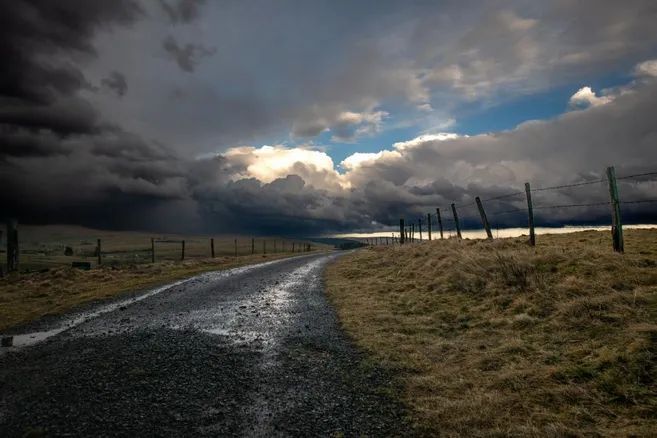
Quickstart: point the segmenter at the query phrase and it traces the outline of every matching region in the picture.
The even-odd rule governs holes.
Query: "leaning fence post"
[[[152,263],[155,263],[155,239],[153,238],[151,238],[151,259]]]
[[[452,211],[453,215],[458,239],[462,238],[459,220],[457,211],[456,207],[454,203],[452,203],[451,206]]]
[[[404,219],[402,218],[400,218],[400,245],[403,245],[405,240],[404,236],[405,230],[404,223]]]
[[[184,260],[185,256],[185,240],[182,240],[181,243],[181,261]]]
[[[480,199],[481,198],[477,196],[475,199],[481,218],[483,226],[484,226],[487,236],[488,239],[493,239],[493,237],[489,223],[482,203]]]
[[[215,258],[214,238],[211,238],[210,241],[211,253],[211,257],[214,258]]]
[[[535,246],[536,242],[534,222],[533,207],[530,183],[526,181],[525,185],[525,189],[528,209],[528,214],[529,236],[529,243],[531,246]]]
[[[17,271],[19,266],[19,247],[18,238],[17,219],[9,219],[7,222],[7,271],[10,272]]]
[[[97,239],[97,264],[100,265],[102,264],[102,256],[101,239]]]
[[[613,166],[607,167],[607,176],[608,180],[612,211],[612,234],[614,251],[621,253],[624,253],[624,243],[622,225],[620,206],[619,195],[616,181],[615,170]]]
[[[428,240],[431,241],[432,239],[432,235],[431,214],[429,213],[427,213],[427,222]]]
[[[442,239],[444,238],[443,231],[442,218],[441,220],[440,208],[436,208],[437,221],[439,226],[440,238]]]

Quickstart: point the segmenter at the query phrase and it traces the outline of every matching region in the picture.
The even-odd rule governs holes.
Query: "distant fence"
[[[114,238],[94,239],[85,238],[77,239],[68,238],[63,241],[51,240],[52,241],[28,239],[19,243],[19,230],[16,220],[10,220],[7,224],[5,242],[0,231],[0,261],[5,255],[5,262],[0,267],[0,276],[4,272],[41,270],[66,265],[86,269],[101,265],[120,265],[150,263],[158,261],[174,261],[221,257],[235,257],[251,255],[261,255],[309,252],[318,249],[318,245],[303,240],[267,237],[216,238],[212,237],[153,237],[149,239],[146,235],[124,236],[117,232]]]
[[[532,188],[528,181],[523,190],[483,199],[477,196],[470,202],[463,204],[451,203],[448,209],[444,206],[436,207],[434,212],[429,212],[417,219],[410,221],[400,218],[399,233],[390,237],[376,237],[364,239],[365,243],[371,245],[382,245],[412,243],[423,240],[423,227],[427,241],[436,238],[444,239],[446,234],[453,234],[458,240],[462,238],[462,224],[466,221],[473,223],[478,222],[485,232],[488,239],[493,239],[491,224],[508,215],[525,215],[524,226],[528,227],[528,244],[535,245],[536,241],[534,212],[544,210],[574,209],[581,208],[608,208],[611,220],[612,247],[615,251],[623,253],[624,249],[622,210],[622,205],[657,203],[657,199],[621,199],[618,188],[618,182],[641,181],[644,177],[657,176],[657,172],[640,173],[616,177],[614,166],[606,169],[606,177],[569,184],[546,187]],[[605,188],[595,194],[596,200],[592,202],[553,204],[535,203],[543,192],[569,191],[597,184]],[[492,213],[487,211],[491,206],[495,207]]]

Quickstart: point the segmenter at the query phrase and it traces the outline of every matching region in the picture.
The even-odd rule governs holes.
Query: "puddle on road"
[[[37,344],[102,315],[115,311],[141,301],[165,291],[169,290],[185,283],[190,283],[197,282],[206,283],[218,280],[225,277],[241,274],[289,259],[279,259],[258,264],[234,268],[228,270],[208,272],[186,279],[181,280],[162,286],[152,289],[138,296],[123,300],[100,307],[93,311],[84,312],[74,317],[65,320],[56,327],[49,330],[39,331],[14,335],[3,335],[13,338],[11,347],[4,347],[0,348],[0,355],[12,351]]]
[[[293,309],[295,301],[294,289],[303,287],[321,266],[325,260],[316,260],[301,267],[289,273],[279,282],[268,287],[246,299],[222,302],[220,308],[208,309],[194,311],[185,316],[186,323],[173,328],[193,328],[202,332],[223,336],[226,341],[236,344],[250,344],[260,350],[266,351],[275,349],[288,332],[291,320],[294,316]]]

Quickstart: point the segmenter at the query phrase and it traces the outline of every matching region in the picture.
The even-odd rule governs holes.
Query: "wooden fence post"
[[[234,239],[234,254],[236,258],[238,254],[237,243],[237,239]]]
[[[415,223],[411,224],[411,242],[415,242]]]
[[[252,255],[255,254],[255,240],[256,239],[252,238],[251,247],[251,253]]]
[[[296,252],[295,251],[295,242],[292,242],[292,253]]]
[[[531,246],[535,246],[536,242],[534,222],[533,207],[530,183],[526,181],[525,185],[525,189],[528,209],[528,215],[529,237],[529,243]]]
[[[427,213],[427,222],[428,240],[431,241],[432,239],[432,229],[431,218],[431,214],[429,213]]]
[[[266,253],[266,239],[263,239],[263,255],[267,254]]]
[[[488,239],[492,240],[493,236],[491,230],[483,205],[480,199],[481,198],[477,196],[475,199],[481,218],[483,226],[484,226],[487,236]]]
[[[153,238],[151,238],[151,259],[152,263],[155,263],[155,239]]]
[[[607,168],[607,176],[608,180],[612,211],[612,228],[613,248],[615,252],[624,253],[624,242],[621,216],[619,196],[615,173],[615,168],[612,166]]]
[[[460,226],[458,215],[456,207],[454,203],[452,203],[451,206],[452,211],[454,219],[457,236],[458,239],[462,239],[461,231]]]
[[[210,241],[211,257],[214,258],[215,258],[214,238],[211,238]]]
[[[102,254],[101,239],[97,239],[97,264],[100,265],[102,264]]]
[[[439,226],[440,238],[442,239],[444,238],[442,221],[440,212],[440,208],[436,208],[437,221]]]
[[[183,261],[185,257],[185,240],[182,240],[181,243],[181,261]]]
[[[19,265],[19,245],[18,238],[17,219],[9,219],[7,222],[7,272],[13,272],[18,271]]]
[[[402,218],[400,218],[400,245],[403,245],[405,242],[405,235],[404,237],[405,232],[404,219]]]
[[[418,221],[419,239],[420,243],[422,240],[422,225],[421,218],[419,218]]]

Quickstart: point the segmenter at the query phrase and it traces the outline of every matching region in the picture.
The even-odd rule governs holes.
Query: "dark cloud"
[[[163,48],[167,52],[183,71],[190,73],[194,71],[201,59],[211,56],[217,51],[212,48],[207,48],[202,45],[189,43],[181,45],[175,40],[173,36],[169,35],[163,42]]]
[[[200,8],[205,2],[205,0],[179,0],[170,2],[165,0],[159,0],[159,4],[168,16],[172,23],[176,24],[179,23],[188,23],[194,20],[198,17]]]
[[[51,102],[59,94],[68,95],[85,86],[86,82],[81,71],[66,61],[66,53],[73,52],[94,56],[95,51],[90,41],[98,28],[115,24],[126,24],[135,20],[141,13],[141,9],[135,1],[127,0],[88,2],[81,0],[65,0],[54,2],[44,2],[33,0],[18,1],[4,0],[0,8],[3,12],[0,17],[0,57],[3,61],[3,67],[0,73],[0,95],[41,104]]]
[[[101,82],[103,86],[114,92],[118,97],[122,97],[126,94],[128,85],[125,76],[121,73],[113,70],[107,78],[103,78]]]

